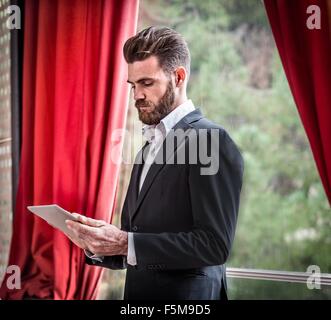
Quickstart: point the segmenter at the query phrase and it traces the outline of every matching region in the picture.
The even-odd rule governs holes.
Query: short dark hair
[[[165,73],[170,74],[177,67],[184,66],[187,72],[187,78],[189,78],[190,70],[190,54],[187,43],[179,33],[172,29],[167,27],[151,26],[141,31],[134,36],[128,39],[124,45],[123,52],[126,62],[131,63],[144,60],[153,55],[157,57],[161,68],[162,68]]]

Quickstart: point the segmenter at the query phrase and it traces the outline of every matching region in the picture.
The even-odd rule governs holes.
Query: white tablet
[[[47,205],[29,206],[27,207],[30,211],[46,221],[48,223],[55,228],[56,228],[69,235],[69,236],[73,236],[73,235],[72,231],[67,228],[65,221],[68,220],[77,220],[71,213],[65,210],[59,206],[55,204],[50,204],[52,205]]]

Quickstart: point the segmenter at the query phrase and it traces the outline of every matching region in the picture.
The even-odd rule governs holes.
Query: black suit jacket
[[[127,268],[124,299],[226,299],[225,263],[229,255],[235,232],[243,173],[243,159],[237,147],[223,128],[204,118],[198,108],[183,118],[167,136],[155,162],[151,165],[140,192],[138,192],[140,175],[143,164],[141,160],[148,147],[147,143],[137,155],[123,208],[121,220],[121,228],[126,231],[133,232],[134,244],[137,261],[137,266],[126,265],[126,256],[107,256],[101,264],[87,258],[87,263],[114,269]],[[202,134],[206,135],[206,143],[200,144],[198,150],[206,146],[209,155],[214,153],[214,158],[219,164],[215,174],[201,175],[201,169],[209,166],[198,160],[193,164],[188,161],[188,154],[193,152],[200,154],[195,148]],[[170,153],[165,152],[167,143],[174,135],[177,128],[186,134],[178,138]],[[179,164],[175,161],[181,151],[186,158]],[[218,138],[213,140],[216,131]],[[160,163],[161,158],[167,162]]]

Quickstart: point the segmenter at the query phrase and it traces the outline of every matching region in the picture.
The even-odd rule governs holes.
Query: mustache
[[[148,107],[152,106],[152,103],[148,101],[144,100],[137,100],[135,103],[135,107],[139,109],[139,108],[144,107]]]

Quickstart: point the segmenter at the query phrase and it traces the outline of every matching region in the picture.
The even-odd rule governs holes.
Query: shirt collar
[[[195,110],[193,102],[189,99],[177,107],[173,110],[156,125],[144,125],[142,128],[142,133],[145,139],[150,143],[154,140],[155,136],[159,133],[163,134],[163,139],[167,135],[172,128],[184,117],[191,112]]]

